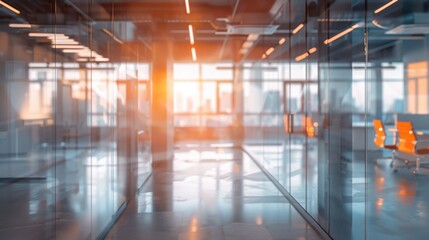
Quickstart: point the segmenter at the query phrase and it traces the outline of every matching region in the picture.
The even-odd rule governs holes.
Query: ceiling
[[[7,0],[7,2],[21,10],[22,14],[17,17],[0,7],[0,22],[4,31],[12,31],[3,25],[12,22],[26,22],[37,25],[37,30],[43,32],[55,31],[71,35],[80,42],[92,46],[113,60],[131,60],[136,58],[150,61],[153,42],[164,41],[173,43],[173,58],[177,61],[192,61],[190,38],[188,27],[192,24],[195,40],[195,47],[199,61],[239,61],[261,59],[262,55],[272,46],[277,48],[270,58],[282,58],[289,55],[295,55],[319,44],[324,38],[334,35],[356,23],[368,26],[371,34],[370,40],[373,46],[382,46],[402,39],[404,35],[386,35],[387,31],[406,23],[415,24],[426,24],[425,22],[416,23],[415,13],[427,14],[429,7],[429,0],[409,0],[398,3],[385,13],[376,15],[369,11],[368,18],[376,20],[377,25],[360,22],[365,16],[365,9],[375,9],[389,0],[368,1],[366,6],[364,0],[205,0],[190,0],[190,14],[186,13],[185,0],[37,0]],[[243,46],[250,34],[257,34],[257,38],[252,40],[252,45],[244,50]],[[293,35],[292,31],[301,23],[305,23],[305,30]],[[362,45],[363,37],[349,46],[358,48]],[[285,38],[289,44],[278,46],[280,38]],[[24,29],[13,33],[26,34]],[[429,25],[429,17],[422,15],[419,19],[428,19]],[[406,36],[421,36],[418,32]],[[339,49],[337,54],[341,56]]]

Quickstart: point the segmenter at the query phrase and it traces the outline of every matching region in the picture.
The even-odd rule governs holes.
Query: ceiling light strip
[[[309,55],[310,54],[312,54],[316,52],[318,50],[316,49],[318,48],[314,47],[308,50]]]
[[[256,41],[258,39],[259,35],[260,34],[249,34],[247,38],[247,41]]]
[[[0,5],[4,7],[17,14],[18,14],[22,13],[17,9],[13,7],[5,2],[0,0]]]
[[[63,44],[54,44],[53,43],[52,48],[57,49],[84,49],[85,47],[81,45],[77,45]]]
[[[52,41],[52,45],[79,45],[79,42],[78,42],[74,40],[70,39],[71,40],[56,40]]]
[[[38,37],[55,38],[62,38],[67,37],[63,34],[47,33],[29,33],[28,35],[31,37]]]
[[[307,52],[305,53],[300,55],[295,58],[295,61],[299,62],[307,58],[310,54]]]
[[[318,50],[316,49],[318,48],[314,47],[310,49],[306,52],[300,55],[295,58],[295,61],[299,62],[305,59]]]
[[[286,39],[285,38],[281,38],[278,43],[279,45],[283,45],[286,41]]]
[[[31,37],[41,37],[46,38],[52,41],[52,48],[60,50],[61,49],[63,53],[69,53],[76,54],[76,61],[90,61],[86,58],[93,58],[95,62],[107,62],[111,60],[103,56],[83,45],[80,45],[79,42],[69,37],[64,34],[52,33],[46,33],[34,32],[27,34]],[[110,36],[116,41],[122,44],[123,42],[119,39],[111,32],[106,29],[101,30]]]
[[[19,23],[10,23],[9,26],[11,28],[32,28],[32,25],[31,24]]]
[[[265,54],[268,56],[272,53],[273,53],[275,49],[273,48],[275,47],[272,47],[268,49]]]
[[[389,2],[379,8],[374,11],[375,14],[377,14],[383,11],[384,10],[397,2],[399,1],[397,0],[393,0]]]
[[[193,29],[192,25],[190,25],[188,26],[189,32],[190,41],[191,45],[194,45],[195,43]]]
[[[242,46],[242,48],[247,49],[252,47],[253,46],[253,42],[249,41],[245,41]]]
[[[91,53],[91,51],[90,50],[86,48],[81,48],[83,49],[64,49],[63,52],[66,53],[83,53],[81,54],[86,53]]]
[[[292,32],[294,34],[298,33],[304,26],[304,24],[302,23],[298,25]]]
[[[325,40],[324,43],[325,44],[327,45],[346,35],[354,30],[360,26],[357,24],[355,24],[355,25],[347,29],[331,38]]]
[[[192,54],[192,58],[194,62],[197,61],[197,57],[195,48],[193,46],[191,50]]]
[[[189,0],[185,0],[186,12],[188,14],[190,14],[190,7]]]

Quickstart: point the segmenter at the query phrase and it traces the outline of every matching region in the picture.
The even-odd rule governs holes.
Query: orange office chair
[[[397,148],[394,144],[392,145],[386,145],[386,134],[384,126],[381,120],[375,119],[377,120],[373,120],[374,129],[375,133],[374,141],[374,145],[380,148],[385,149],[392,150],[392,159],[391,166],[393,166],[393,162],[395,158],[395,152]]]
[[[428,144],[423,144],[428,141],[419,141],[417,138],[411,122],[397,122],[397,127],[399,138],[399,142],[397,148],[398,151],[410,154],[416,156],[416,167],[413,173],[416,174],[419,172],[420,168],[421,158],[423,158],[422,154],[423,155],[429,154]]]
[[[314,138],[316,135],[316,130],[315,126],[311,117],[306,117],[305,120],[306,131],[307,137],[312,138]]]
[[[374,129],[375,133],[374,144],[378,147],[385,149],[396,150],[396,146],[394,145],[387,145],[385,144],[386,140],[386,133],[384,127],[384,126],[381,120],[375,119],[377,120],[373,120]]]
[[[397,122],[397,128],[399,137],[398,150],[399,151],[411,154],[415,154],[415,149],[414,149],[417,139],[415,135],[413,130],[413,126],[411,122]]]

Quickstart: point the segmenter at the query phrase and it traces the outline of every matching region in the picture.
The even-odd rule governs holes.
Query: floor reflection
[[[174,167],[173,171],[155,171],[149,181],[126,210],[109,234],[108,239],[244,239],[248,240],[255,239],[320,239],[314,231],[302,218],[254,163],[239,149],[220,147],[194,147],[181,146],[176,152],[175,156]]]
[[[253,144],[245,147],[266,169],[288,189],[295,199],[316,219],[320,222],[325,220],[321,215],[329,213],[330,218],[325,218],[330,224],[330,231],[342,236],[349,236],[343,239],[427,239],[429,232],[427,225],[429,209],[429,188],[427,183],[429,176],[425,175],[414,176],[410,169],[404,168],[395,173],[390,165],[390,159],[378,159],[382,156],[390,156],[389,152],[374,151],[367,154],[363,151],[355,151],[350,154],[350,159],[345,158],[341,160],[341,166],[330,166],[331,176],[336,175],[335,179],[323,174],[319,176],[320,172],[317,168],[318,157],[317,148],[304,148],[298,144],[290,144],[285,147],[282,143],[262,146]],[[319,177],[331,185],[328,194],[331,199],[330,206],[326,206],[322,199],[317,197],[317,191],[323,190],[323,186],[316,181]],[[342,188],[332,188],[337,185]]]
[[[95,239],[106,226],[124,201],[125,182],[122,178],[127,174],[123,171],[128,164],[134,164],[144,176],[148,173],[147,160],[142,160],[142,164],[125,162],[123,156],[116,149],[115,142],[106,142],[99,144],[88,144],[84,147],[68,144],[32,152],[31,154],[20,156],[20,160],[4,157],[0,158],[1,163],[21,170],[20,175],[13,171],[10,178],[0,178],[0,211],[2,212],[0,220],[0,239],[62,239],[66,240],[85,239]],[[141,168],[147,168],[144,172]]]

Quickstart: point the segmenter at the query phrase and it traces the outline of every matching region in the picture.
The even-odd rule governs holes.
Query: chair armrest
[[[429,141],[429,134],[424,134],[422,135],[416,135],[417,141]]]
[[[415,150],[428,149],[429,149],[429,139],[427,140],[419,140],[415,141],[415,147],[414,145]]]

